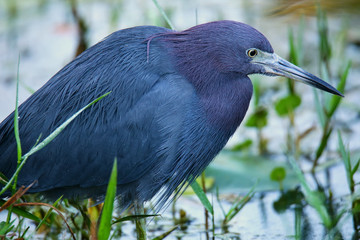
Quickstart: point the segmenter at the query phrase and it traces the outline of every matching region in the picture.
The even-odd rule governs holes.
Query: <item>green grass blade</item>
[[[20,60],[20,56],[19,54],[18,61],[17,75],[16,88],[16,99],[14,115],[14,125],[15,137],[17,145],[17,149],[18,165],[20,164],[22,154],[21,143],[19,135],[19,120],[18,122],[19,116],[18,112],[19,96],[19,70]]]
[[[290,51],[289,54],[289,61],[294,64],[297,65],[298,65],[298,61],[297,50],[294,41],[294,35],[292,30],[291,27],[288,31],[288,39]],[[287,78],[287,83],[289,94],[289,95],[293,95],[295,94],[295,90],[294,81],[291,79]]]
[[[214,213],[213,207],[210,202],[200,185],[195,181],[193,181],[193,183],[191,185],[192,188],[195,193],[196,194],[203,205],[207,210],[209,212],[213,215]]]
[[[256,185],[257,187],[258,182],[255,183],[255,184],[246,195],[239,200],[234,203],[228,212],[225,217],[227,223],[240,212],[240,211],[251,199],[254,195],[255,194],[254,192]]]
[[[28,85],[22,81],[20,83],[22,87],[23,88],[27,90],[30,94],[32,94],[36,92],[36,90],[35,90]]]
[[[223,213],[223,216],[226,217],[226,214],[221,202],[219,193],[219,189],[217,185],[216,190],[216,198],[222,213]]]
[[[346,66],[344,71],[341,76],[339,84],[338,83],[337,88],[339,91],[344,93],[346,82],[351,66],[351,61],[349,61]],[[332,116],[336,110],[339,104],[342,99],[342,97],[334,95],[332,95],[330,102],[328,113],[327,113],[329,118],[332,117]]]
[[[63,131],[65,127],[71,123],[75,118],[85,110],[103,98],[111,93],[112,92],[108,92],[93,101],[78,111],[63,123],[57,128],[46,138],[36,146],[23,156],[23,158],[26,158],[45,147],[48,144],[57,136]]]
[[[253,93],[254,105],[255,107],[259,106],[260,96],[261,95],[260,92],[260,88],[259,79],[254,77],[252,80],[253,88]]]
[[[15,226],[14,225],[15,219],[8,223],[6,222],[0,222],[0,236],[4,236],[5,235],[9,232],[13,230]],[[8,239],[6,238],[4,237],[4,239]]]
[[[19,78],[20,60],[20,56],[19,54],[18,59],[17,73],[16,88],[15,106],[14,117],[14,130],[15,138],[17,146],[17,166],[18,168],[21,163],[22,151],[21,147],[21,143],[19,133],[19,115],[18,111],[19,99]],[[17,173],[14,178],[14,181],[12,189],[12,193],[15,193],[16,189],[17,179]],[[11,214],[11,208],[9,211],[9,214]]]
[[[18,215],[19,216],[32,220],[36,222],[41,222],[41,219],[29,212],[19,207],[12,207],[12,212]],[[0,205],[2,206],[5,202],[4,200],[0,199]]]
[[[301,208],[297,206],[296,208],[295,206],[295,225],[294,223],[295,227],[295,240],[300,240],[301,238],[301,224],[302,212]]]
[[[315,105],[319,120],[322,127],[323,129],[325,126],[326,122],[325,118],[326,119],[324,111],[322,105],[321,105],[318,92],[314,89],[313,88],[315,100]]]
[[[47,218],[48,218],[53,210],[53,208],[49,208],[49,209],[42,220],[40,222],[36,228],[36,231],[38,231],[43,224],[46,223]],[[53,205],[55,207],[57,207],[58,204],[62,198],[62,196],[56,200]]]
[[[350,156],[346,150],[344,145],[340,131],[338,131],[338,140],[339,150],[344,163],[345,168],[346,172],[347,180],[349,188],[352,184],[351,170],[351,163]]]
[[[25,237],[27,233],[30,228],[30,226],[27,226],[25,230],[23,232],[19,239],[25,239]],[[28,239],[30,239],[29,237]]]
[[[302,172],[298,166],[295,160],[291,157],[289,157],[289,161],[300,182],[302,187],[304,190],[303,192],[305,197],[307,201],[317,212],[323,223],[327,229],[330,229],[332,225],[332,222],[328,212],[325,206],[318,193],[314,191],[312,191],[307,182]]]
[[[359,168],[360,164],[360,159],[358,159],[358,160],[353,168],[351,172],[351,176],[353,177],[355,173],[356,173]]]
[[[57,128],[46,138],[41,142],[30,150],[29,152],[25,154],[22,158],[23,159],[13,175],[8,182],[2,189],[0,192],[0,196],[1,195],[9,188],[16,177],[19,173],[21,169],[26,162],[27,158],[36,152],[43,148],[49,143],[69,124],[82,112],[103,98],[109,94],[111,93],[109,92],[105,94],[96,99],[81,109],[73,115],[67,120],[63,123]]]
[[[143,214],[141,215],[131,215],[119,218],[118,218],[114,221],[111,223],[114,224],[127,221],[132,221],[146,218],[160,216],[159,214]]]
[[[4,174],[0,172],[0,184],[5,186],[7,184],[8,180],[8,179]]]
[[[316,154],[316,159],[319,159],[320,157],[323,153],[328,144],[329,137],[330,137],[332,132],[332,128],[330,128],[327,132],[327,133],[323,135],[319,146],[317,149]],[[316,165],[313,166],[316,167]]]
[[[319,40],[319,46],[320,52],[319,50],[320,55],[320,59],[325,62],[329,62],[331,57],[332,53],[331,47],[328,34],[328,25],[326,12],[322,10],[320,5],[318,5],[317,10],[317,24]]]
[[[116,194],[117,182],[117,159],[115,158],[111,174],[109,183],[107,189],[104,205],[102,211],[99,228],[98,233],[98,240],[106,240],[109,238],[111,230],[112,220],[112,216]]]
[[[302,15],[300,19],[300,22],[299,27],[297,31],[297,43],[298,63],[300,66],[303,65],[304,53],[305,51],[303,50],[304,48],[303,44],[304,40],[303,41],[304,37],[305,21],[305,17]]]
[[[18,110],[19,98],[18,100],[19,94],[19,79],[20,59],[20,55],[19,53],[18,60],[17,72],[16,89],[15,107],[14,116],[14,131],[17,148],[17,169],[21,163],[21,159],[22,153],[21,144],[19,134],[19,117]],[[14,174],[14,179],[11,191],[13,195],[16,191],[17,180],[18,174]],[[12,211],[12,207],[11,205],[8,209],[7,223],[9,223],[11,218]]]
[[[180,227],[177,226],[172,227],[171,229],[157,237],[156,237],[151,240],[161,240],[168,236],[169,235],[174,231]]]
[[[164,10],[159,4],[157,0],[153,0],[153,2],[158,9],[165,20],[168,24],[172,30],[175,30],[175,28],[168,17]]]

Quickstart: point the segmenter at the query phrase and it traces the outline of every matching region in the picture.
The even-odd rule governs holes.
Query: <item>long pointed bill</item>
[[[274,53],[273,54],[269,53],[262,52],[251,61],[254,63],[264,65],[266,73],[282,76],[296,80],[325,91],[343,97],[343,94],[326,82],[317,77],[313,74],[309,73],[293,64],[283,59]]]

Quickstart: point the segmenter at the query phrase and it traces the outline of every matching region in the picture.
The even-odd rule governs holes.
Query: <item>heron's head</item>
[[[178,59],[182,69],[203,85],[216,74],[239,75],[261,74],[273,76],[282,76],[296,80],[336,95],[343,96],[339,91],[321,79],[294,65],[275,54],[271,45],[264,35],[250,26],[239,22],[231,21],[218,21],[199,25],[181,32],[175,32],[169,35],[168,40],[172,42]]]

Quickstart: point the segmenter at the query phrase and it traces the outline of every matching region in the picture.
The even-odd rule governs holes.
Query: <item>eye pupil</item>
[[[248,54],[249,57],[255,57],[258,53],[256,49],[252,49],[248,50],[247,54]]]

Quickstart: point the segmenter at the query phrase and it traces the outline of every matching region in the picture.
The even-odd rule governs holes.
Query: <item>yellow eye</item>
[[[255,49],[251,49],[247,50],[247,55],[252,58],[256,56],[258,53],[259,52]]]

